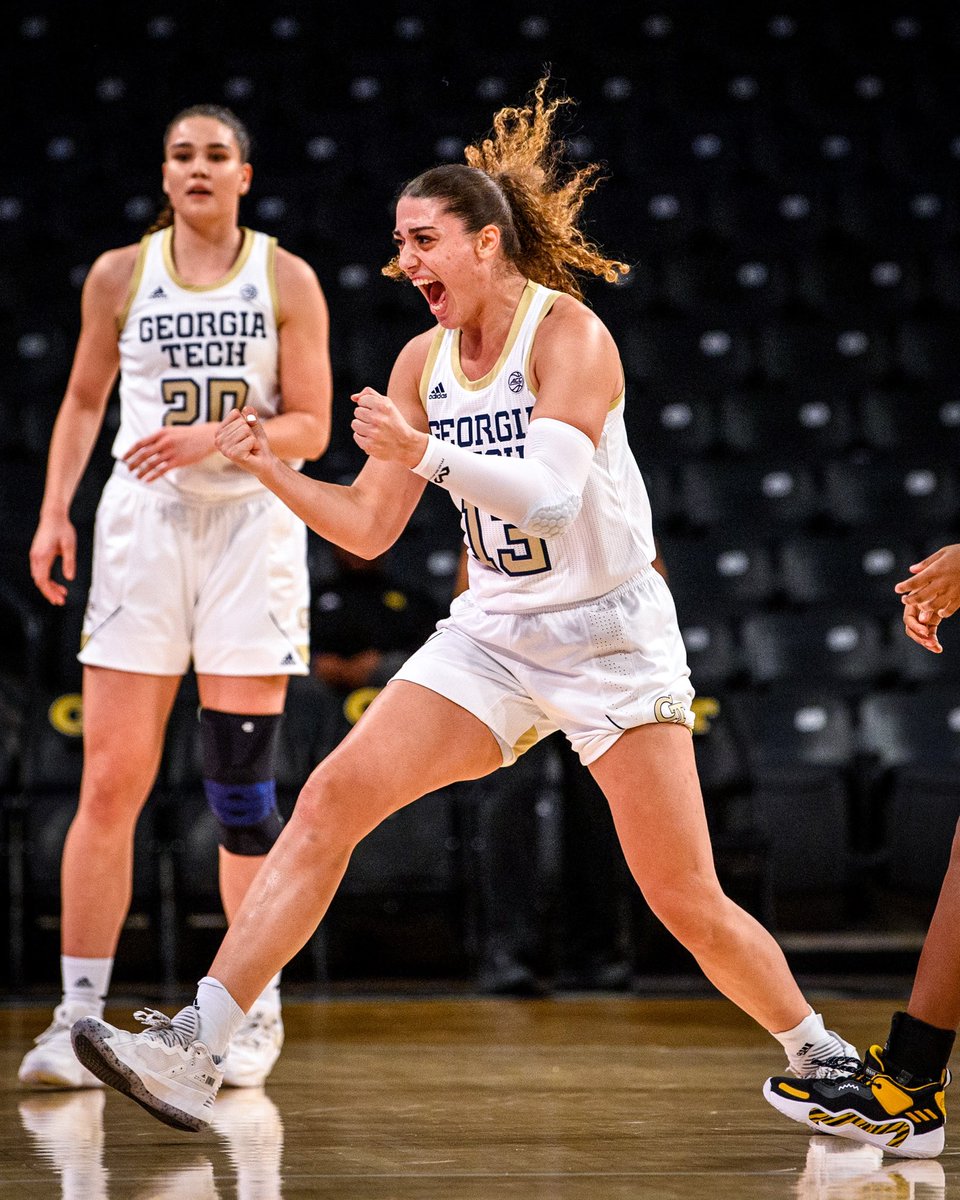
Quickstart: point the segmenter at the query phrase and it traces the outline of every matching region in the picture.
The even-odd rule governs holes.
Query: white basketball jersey
[[[461,511],[471,596],[482,609],[491,612],[525,612],[573,604],[608,593],[652,562],[655,552],[650,505],[643,480],[626,438],[622,393],[608,414],[584,490],[581,512],[563,534],[547,540],[526,536],[519,529],[452,495]],[[536,397],[529,382],[529,360],[537,328],[560,294],[528,280],[499,360],[488,374],[476,381],[467,380],[460,363],[460,331],[439,329],[424,368],[420,390],[432,435],[478,453],[523,456],[525,438]]]
[[[120,426],[112,446],[118,460],[134,443],[165,425],[189,425],[196,422],[219,421],[234,407],[253,406],[262,417],[275,416],[279,410],[277,296],[274,268],[277,239],[245,228],[240,252],[231,270],[218,282],[207,286],[188,284],[178,275],[173,256],[173,227],[143,237],[120,330]],[[197,464],[173,470],[149,486],[157,490],[216,498],[256,492],[263,485],[215,451]]]

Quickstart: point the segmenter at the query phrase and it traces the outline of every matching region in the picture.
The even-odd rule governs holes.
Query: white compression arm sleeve
[[[580,512],[583,491],[595,451],[594,443],[586,434],[566,422],[544,417],[530,421],[523,458],[477,453],[430,436],[427,449],[414,472],[463,498],[477,507],[514,525],[523,533],[547,539],[563,532]]]

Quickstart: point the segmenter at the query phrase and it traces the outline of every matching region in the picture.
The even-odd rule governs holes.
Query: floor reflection
[[[936,1159],[916,1160],[885,1158],[880,1148],[837,1137],[819,1135],[810,1138],[804,1170],[796,1186],[796,1200],[944,1200],[946,1193],[946,1179],[943,1167]]]
[[[61,1178],[61,1200],[110,1200],[109,1172],[104,1165],[104,1090],[92,1090],[26,1095],[18,1104],[20,1119],[38,1158]],[[262,1089],[224,1090],[216,1101],[212,1123],[234,1175],[229,1192],[240,1200],[282,1200],[281,1172],[283,1145],[283,1125],[278,1108]],[[151,1178],[134,1193],[136,1200],[221,1200],[211,1159],[201,1152],[191,1153],[187,1163],[171,1146],[171,1169],[152,1172]],[[129,1180],[124,1181],[123,1195],[129,1195]]]
[[[28,1095],[18,1103],[21,1122],[28,1134],[37,1156],[61,1177],[61,1200],[109,1200],[109,1175],[103,1164],[104,1142],[103,1117],[105,1094],[101,1089]]]

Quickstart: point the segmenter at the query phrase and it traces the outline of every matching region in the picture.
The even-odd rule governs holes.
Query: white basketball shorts
[[[223,499],[184,498],[123,477],[119,469],[106,483],[96,514],[92,581],[83,625],[81,663],[139,673],[181,676],[192,662],[197,673],[232,676],[306,675],[309,656],[309,582],[306,563],[306,526],[281,502],[265,489],[244,497]]]
[[[465,592],[454,600],[450,615],[393,677],[419,684],[453,701],[487,725],[500,743],[505,767],[546,735],[562,729],[585,766],[597,760],[628,728],[655,722],[681,723],[692,730],[694,695],[672,595],[659,573],[650,567],[608,594],[582,604],[526,614],[493,614],[482,611]]]

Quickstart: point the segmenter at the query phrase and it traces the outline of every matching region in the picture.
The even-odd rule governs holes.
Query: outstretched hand
[[[387,461],[396,461],[413,468],[422,458],[427,446],[427,435],[411,426],[390,398],[366,386],[361,392],[351,395],[356,407],[352,424],[354,439],[361,449],[371,457]]]
[[[904,604],[915,606],[921,616],[934,614],[941,619],[951,617],[960,607],[960,545],[953,544],[943,547],[921,561],[910,566],[911,577],[896,584],[894,589],[903,599]]]
[[[913,603],[905,603],[903,610],[903,619],[905,631],[908,637],[933,653],[942,653],[943,649],[939,641],[937,630],[942,618],[936,613],[926,611],[922,612]]]
[[[228,459],[236,465],[259,477],[266,471],[275,460],[265,432],[256,412],[251,406],[245,406],[242,411],[233,409],[220,425],[215,436],[215,447]]]

